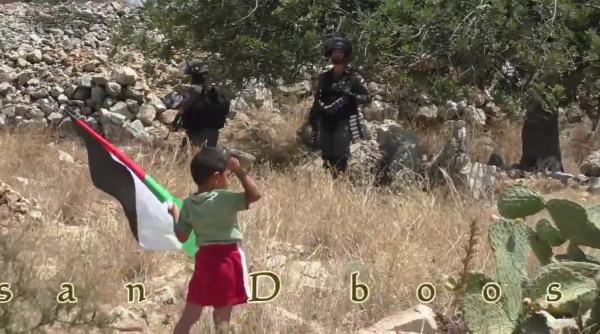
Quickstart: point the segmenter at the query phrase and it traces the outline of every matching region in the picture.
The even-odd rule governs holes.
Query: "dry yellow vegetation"
[[[283,290],[273,302],[245,306],[235,310],[233,321],[239,333],[349,333],[374,323],[382,318],[418,303],[415,292],[420,283],[431,282],[437,287],[438,294],[432,305],[438,312],[451,312],[452,296],[442,290],[443,276],[460,271],[470,223],[475,220],[482,232],[479,245],[470,265],[472,269],[492,273],[493,258],[488,248],[485,233],[495,211],[493,201],[474,202],[448,187],[425,193],[418,186],[398,193],[370,187],[355,187],[342,181],[333,181],[324,173],[303,173],[291,168],[258,165],[252,171],[264,193],[263,199],[241,217],[246,240],[243,246],[253,271],[271,269],[282,277]],[[73,140],[59,140],[48,134],[5,132],[0,134],[0,180],[31,201],[32,212],[41,211],[41,217],[20,214],[6,192],[6,187],[0,186],[0,282],[10,282],[15,295],[11,302],[0,305],[0,333],[16,333],[33,329],[54,333],[112,331],[118,328],[154,333],[170,333],[184,304],[187,280],[193,268],[183,254],[143,253],[131,235],[119,205],[92,185],[87,166],[86,150]],[[162,185],[181,199],[193,190],[187,163],[179,163],[166,151],[142,148],[138,156],[140,165]],[[520,126],[498,126],[492,137],[502,156],[513,163],[520,155]],[[325,270],[309,284],[290,284],[295,260],[320,262]],[[350,301],[349,276],[355,270],[360,272],[359,280],[370,287],[370,298],[360,305]],[[543,194],[580,198],[588,194],[544,181],[535,185]],[[141,304],[127,304],[126,282],[146,283],[148,301]],[[55,299],[62,282],[74,282],[79,302],[71,306],[57,304]],[[421,134],[428,150],[439,150],[447,136],[444,129]],[[471,155],[484,160],[486,144],[479,140],[481,133],[472,133]],[[290,127],[276,130],[276,138],[290,148],[294,132]],[[573,148],[565,145],[563,158],[569,171],[574,172]],[[197,329],[198,334],[210,332],[210,316],[206,314]],[[273,270],[269,267],[280,254],[286,256],[287,265]],[[74,162],[60,160],[60,150],[74,157]],[[263,293],[267,293],[272,286],[265,284]]]

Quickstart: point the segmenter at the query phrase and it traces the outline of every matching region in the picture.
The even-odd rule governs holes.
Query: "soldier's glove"
[[[324,113],[332,115],[333,114],[337,113],[337,112],[342,106],[346,104],[347,100],[347,98],[343,97],[336,100],[336,101],[331,104],[327,105],[322,104],[321,106]]]
[[[184,97],[176,93],[172,93],[171,95],[164,103],[167,109],[178,109],[181,104],[183,103],[184,99]]]
[[[351,97],[356,95],[347,87],[340,87],[339,89],[339,93],[343,94],[344,96]]]

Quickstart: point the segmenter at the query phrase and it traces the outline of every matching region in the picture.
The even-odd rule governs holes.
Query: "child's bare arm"
[[[254,181],[247,173],[243,168],[237,168],[234,172],[237,177],[240,181],[244,189],[245,193],[245,199],[248,206],[253,203],[261,199],[262,195],[258,187]]]
[[[227,169],[234,173],[240,181],[244,189],[244,194],[246,207],[255,202],[259,200],[262,196],[257,186],[244,169],[240,165],[238,159],[233,156],[229,156],[227,159]]]
[[[169,208],[169,212],[173,218],[174,220],[174,231],[176,236],[179,241],[179,242],[184,243],[188,240],[189,236],[189,233],[185,233],[188,229],[185,225],[180,223],[180,213],[178,208],[176,204],[171,203]]]

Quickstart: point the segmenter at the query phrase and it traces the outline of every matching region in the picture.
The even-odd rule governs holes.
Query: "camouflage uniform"
[[[334,177],[346,171],[347,165],[351,156],[350,147],[352,143],[364,138],[360,124],[360,115],[358,107],[371,101],[371,96],[362,77],[351,66],[346,66],[341,75],[334,73],[333,69],[326,71],[319,76],[314,98],[314,102],[310,112],[309,123],[313,131],[314,144],[320,148],[322,157],[326,168],[333,168]],[[331,55],[332,48],[341,48],[347,58],[351,53],[351,48],[345,40],[333,39],[329,44],[326,55]]]

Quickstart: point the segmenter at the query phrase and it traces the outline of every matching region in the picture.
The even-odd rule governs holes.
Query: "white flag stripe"
[[[173,220],[171,216],[168,212],[168,203],[161,203],[158,199],[138,177],[128,168],[127,168],[134,180],[136,195],[137,229],[138,235],[139,245],[146,250],[151,251],[178,250],[183,246],[177,239],[174,232],[173,225]],[[125,166],[121,161],[111,154],[112,158]]]

